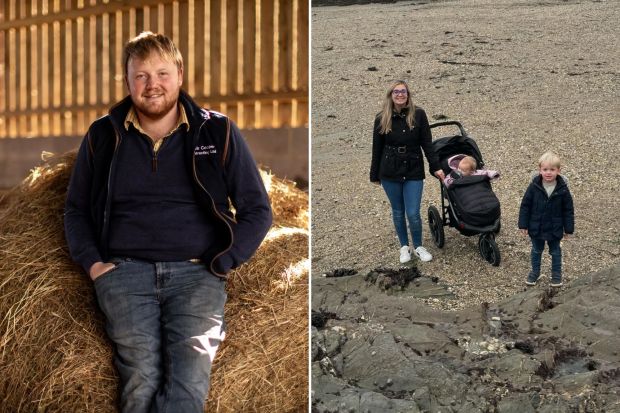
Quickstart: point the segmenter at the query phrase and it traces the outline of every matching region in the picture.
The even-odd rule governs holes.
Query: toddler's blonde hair
[[[549,151],[547,151],[540,157],[538,162],[538,166],[541,167],[543,163],[551,165],[552,167],[559,168],[561,167],[561,161],[559,156],[553,152]]]

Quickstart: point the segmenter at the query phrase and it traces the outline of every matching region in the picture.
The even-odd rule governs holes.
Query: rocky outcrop
[[[317,278],[313,280],[313,320],[324,321],[312,327],[312,412],[572,412],[598,412],[619,410],[620,377],[620,264],[611,268],[580,278],[562,290],[532,287],[497,304],[486,304],[457,312],[437,311],[414,297],[433,299],[453,299],[441,284],[421,275],[398,291],[384,289],[362,275],[334,278]]]

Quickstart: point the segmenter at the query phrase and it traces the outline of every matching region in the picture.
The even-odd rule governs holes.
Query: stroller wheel
[[[492,234],[482,234],[479,238],[478,244],[480,253],[483,258],[488,262],[494,266],[498,266],[500,264],[501,258],[498,246],[493,237]]]
[[[497,227],[495,231],[494,232],[495,234],[499,234],[501,230],[501,222],[499,222]]]
[[[436,207],[432,206],[429,206],[428,211],[428,220],[430,232],[433,238],[434,243],[438,248],[442,248],[444,245],[444,233],[442,217]]]

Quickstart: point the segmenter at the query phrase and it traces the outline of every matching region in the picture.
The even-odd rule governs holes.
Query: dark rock
[[[337,317],[336,313],[319,311],[312,310],[311,315],[311,325],[319,329],[324,327],[328,319],[336,319]]]
[[[357,271],[353,269],[343,268],[339,268],[341,269],[336,269],[325,274],[325,277],[340,277],[356,275]],[[328,116],[332,116],[334,115],[330,115]]]
[[[518,412],[611,411],[620,390],[620,337],[617,333],[620,326],[620,264],[612,269],[578,278],[561,291],[529,289],[500,302],[453,312],[435,310],[412,298],[422,291],[441,295],[441,285],[424,276],[415,268],[400,270],[379,268],[369,272],[365,277],[315,278],[313,282],[313,313],[333,313],[328,329],[313,328],[312,353],[313,411],[395,412],[400,411],[491,412]]]

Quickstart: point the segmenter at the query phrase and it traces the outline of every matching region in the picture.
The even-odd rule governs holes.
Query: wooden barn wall
[[[92,121],[106,113],[111,105],[126,95],[121,64],[122,49],[127,40],[145,30],[163,33],[171,37],[182,53],[185,62],[184,89],[202,105],[227,114],[243,129],[308,128],[308,0],[67,0],[0,0],[0,138],[51,137],[82,136]]]

